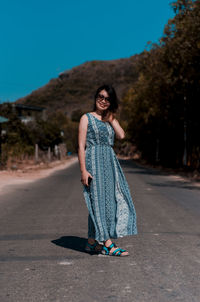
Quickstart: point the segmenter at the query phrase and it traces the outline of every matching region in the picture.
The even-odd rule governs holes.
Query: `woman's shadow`
[[[87,240],[88,239],[75,236],[64,236],[57,239],[51,241],[51,242],[58,246],[74,250],[85,253],[88,253],[85,250],[86,242],[87,244]]]

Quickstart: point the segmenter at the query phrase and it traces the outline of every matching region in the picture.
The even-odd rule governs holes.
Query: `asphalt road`
[[[65,170],[58,171],[48,177],[29,184],[17,186],[10,193],[0,197],[0,302],[7,302],[51,302],[96,302],[177,302],[200,302],[200,188],[191,183],[158,171],[147,168],[130,161],[120,160],[122,168],[127,178],[136,209],[138,221],[138,235],[124,237],[114,241],[122,248],[126,248],[131,253],[129,257],[115,257],[99,255],[89,255],[83,251],[87,235],[87,209],[83,196],[78,163],[73,164]]]

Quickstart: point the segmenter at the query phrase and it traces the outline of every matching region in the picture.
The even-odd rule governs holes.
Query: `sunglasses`
[[[104,95],[100,94],[99,93],[97,97],[101,102],[103,100],[107,102],[108,103],[110,103],[110,97],[104,97]]]

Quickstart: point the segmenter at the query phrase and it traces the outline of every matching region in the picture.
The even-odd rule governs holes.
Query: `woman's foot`
[[[97,242],[99,241],[96,241],[96,240],[92,238],[88,238],[88,242],[87,242],[85,250],[88,252],[94,252],[96,253],[101,252],[102,248],[102,245]]]
[[[111,254],[116,250],[118,249],[119,250],[115,252],[117,253],[113,253],[116,255],[119,254],[119,256],[127,256],[130,254],[126,251],[121,249],[114,244],[114,246],[109,250],[109,254]],[[108,240],[104,241],[104,245],[107,249],[112,243],[112,242],[109,238]]]

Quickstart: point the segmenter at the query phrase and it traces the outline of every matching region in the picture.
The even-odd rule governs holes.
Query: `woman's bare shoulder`
[[[82,114],[82,116],[80,118],[80,123],[85,124],[89,123],[88,122],[88,120],[87,113],[86,113]]]

